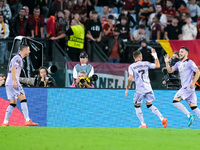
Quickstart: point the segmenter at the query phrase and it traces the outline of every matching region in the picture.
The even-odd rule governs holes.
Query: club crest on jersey
[[[20,64],[20,60],[16,60],[15,64],[18,65]]]

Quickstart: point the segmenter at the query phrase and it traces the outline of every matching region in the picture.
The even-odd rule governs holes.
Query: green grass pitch
[[[146,129],[132,128],[87,128],[65,127],[0,127],[0,150],[180,150],[196,150],[200,148],[200,130],[196,129],[156,129],[150,128]]]

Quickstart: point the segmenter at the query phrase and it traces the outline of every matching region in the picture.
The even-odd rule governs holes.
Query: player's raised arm
[[[128,91],[133,79],[133,75],[129,75],[128,82],[127,80],[127,85],[125,93],[125,96],[128,97]]]
[[[172,67],[171,68],[169,64],[170,60],[169,55],[167,53],[164,57],[165,65],[166,63],[166,68],[168,73],[172,73],[176,70]]]
[[[15,76],[16,71],[16,67],[12,67],[11,71],[11,75],[13,82],[13,88],[17,89],[16,74]]]
[[[160,68],[160,63],[158,59],[157,54],[155,50],[155,49],[152,48],[151,51],[151,55],[154,57],[155,61],[155,68]]]

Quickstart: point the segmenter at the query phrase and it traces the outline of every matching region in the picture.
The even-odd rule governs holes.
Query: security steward
[[[64,37],[68,36],[68,40],[66,44],[67,44],[67,52],[69,56],[72,61],[79,61],[79,57],[80,53],[84,46],[85,31],[83,26],[79,24],[77,20],[75,19],[74,18],[71,22],[71,26],[70,27],[66,32],[64,35],[64,33],[56,37],[51,37],[52,40],[57,40],[62,38],[66,38]]]

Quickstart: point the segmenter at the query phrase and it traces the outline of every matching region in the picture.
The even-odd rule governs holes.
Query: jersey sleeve
[[[129,66],[128,71],[129,75],[133,75],[133,71],[131,67],[132,66]]]
[[[171,67],[174,68],[177,72],[178,68],[178,62],[173,66]]]
[[[191,67],[192,71],[194,71],[198,69],[198,68],[195,63],[191,60],[190,59],[189,66]]]
[[[12,67],[14,67],[18,68],[22,62],[21,63],[22,60],[18,57],[17,57],[13,59],[12,62]]]
[[[148,61],[149,69],[155,69],[156,66],[155,63],[149,63]]]

